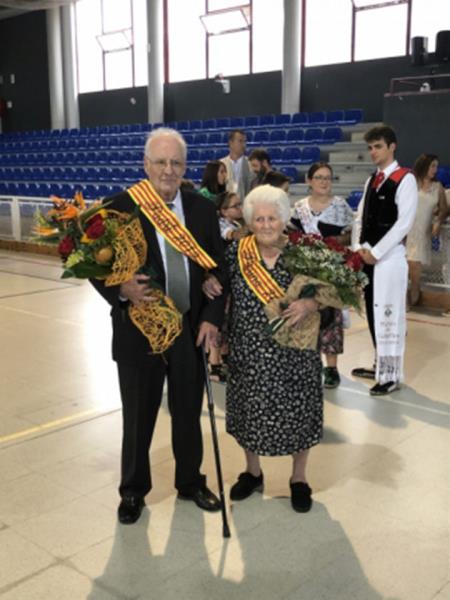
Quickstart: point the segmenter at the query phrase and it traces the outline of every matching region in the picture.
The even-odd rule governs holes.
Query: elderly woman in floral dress
[[[283,266],[281,259],[282,248],[285,242],[283,232],[290,217],[289,196],[282,190],[266,184],[252,190],[244,200],[243,214],[252,235],[230,245],[226,252],[231,282],[231,293],[229,375],[226,394],[226,428],[244,450],[246,467],[230,490],[231,500],[243,500],[256,491],[262,491],[264,479],[260,464],[260,456],[276,456],[291,455],[293,459],[292,475],[289,482],[292,508],[298,512],[308,512],[312,504],[312,491],[307,482],[306,469],[309,449],[320,442],[322,436],[323,408],[320,354],[315,350],[303,350],[279,345],[266,331],[268,320],[265,313],[265,289],[275,286],[286,289],[293,278]],[[319,307],[314,299],[304,298],[292,302],[283,314],[293,326]]]

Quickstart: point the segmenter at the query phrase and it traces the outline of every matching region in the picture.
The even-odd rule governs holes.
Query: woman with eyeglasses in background
[[[310,189],[310,195],[297,201],[294,206],[290,227],[302,231],[307,234],[314,234],[323,237],[334,237],[342,244],[347,246],[350,242],[352,225],[354,217],[353,211],[344,198],[332,194],[332,182],[333,174],[331,166],[325,162],[316,162],[309,168],[306,179]],[[337,367],[337,355],[343,353],[343,311],[332,309],[328,309],[322,312],[322,326],[319,341],[319,350],[326,356],[326,366],[323,370],[324,378],[324,388],[336,388],[341,381]]]

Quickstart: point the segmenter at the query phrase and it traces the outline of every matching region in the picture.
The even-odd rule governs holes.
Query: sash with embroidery
[[[257,247],[255,235],[244,237],[239,243],[238,250],[238,259],[241,272],[246,282],[249,287],[263,304],[268,304],[271,300],[282,298],[286,293],[271,276],[261,263],[261,257]]]
[[[167,206],[148,180],[144,180],[130,187],[127,191],[132,199],[139,207],[152,224],[176,250],[180,252],[207,270],[214,268],[217,264],[202,248],[195,239],[189,230],[182,224],[178,218]]]

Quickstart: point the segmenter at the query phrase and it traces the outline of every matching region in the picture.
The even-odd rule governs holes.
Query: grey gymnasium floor
[[[263,459],[266,491],[230,508],[231,540],[222,540],[220,515],[204,513],[191,504],[175,499],[167,407],[162,407],[153,448],[154,486],[141,519],[135,526],[119,526],[116,517],[121,419],[115,369],[109,355],[110,337],[108,307],[87,283],[60,280],[58,262],[53,258],[0,251],[0,338],[1,342],[0,465],[0,600],[234,599],[333,600],[450,600],[450,341],[450,320],[436,313],[410,312],[406,360],[406,385],[390,397],[374,399],[368,395],[368,384],[350,378],[351,366],[369,364],[372,358],[366,324],[356,316],[346,338],[346,351],[340,363],[343,380],[340,389],[325,393],[325,438],[312,452],[308,477],[315,493],[313,511],[303,515],[292,512],[288,497],[290,458]],[[214,384],[226,493],[243,466],[240,449],[224,431],[224,389]],[[204,410],[205,468],[211,487],[217,490],[207,414]]]

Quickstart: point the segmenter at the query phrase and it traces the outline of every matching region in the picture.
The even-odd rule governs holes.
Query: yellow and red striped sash
[[[261,263],[261,257],[256,242],[256,236],[252,235],[244,238],[240,241],[238,249],[238,255],[240,270],[246,282],[251,289],[262,303],[266,304],[272,300],[283,297],[285,292],[271,276]]]
[[[194,261],[202,267],[207,270],[211,269],[217,266],[216,262],[205,252],[195,239],[189,230],[183,225],[175,214],[169,209],[164,201],[154,189],[149,180],[143,180],[128,189],[127,191],[133,200],[140,208],[145,215],[153,225],[175,249]]]

